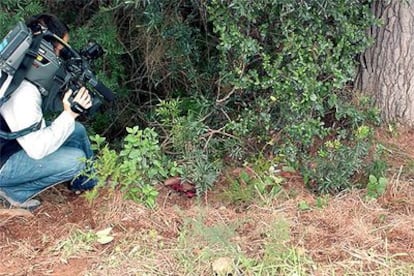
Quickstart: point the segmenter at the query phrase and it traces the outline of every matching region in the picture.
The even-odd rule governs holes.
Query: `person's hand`
[[[76,95],[72,101],[77,102],[80,106],[86,110],[90,108],[92,105],[92,100],[88,90],[84,87],[81,87]],[[65,94],[62,101],[64,110],[68,112],[70,114],[75,118],[79,116],[80,114],[76,112],[73,111],[71,107],[71,103],[69,99],[73,92],[70,88]]]

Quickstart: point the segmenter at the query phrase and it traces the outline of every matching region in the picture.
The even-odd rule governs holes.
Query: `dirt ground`
[[[181,233],[187,218],[196,218],[203,209],[206,225],[211,225],[219,221],[228,224],[239,222],[238,239],[243,251],[253,257],[261,254],[262,246],[259,241],[263,233],[259,231],[264,222],[281,216],[289,222],[290,244],[305,251],[319,267],[335,267],[331,270],[342,276],[345,267],[358,263],[361,271],[374,271],[378,265],[388,267],[390,260],[414,264],[414,172],[414,131],[402,130],[397,134],[381,133],[379,138],[389,152],[388,156],[390,165],[389,182],[386,193],[377,200],[369,201],[364,200],[364,191],[351,191],[328,199],[322,208],[301,209],[297,206],[305,201],[308,206],[316,206],[320,199],[306,190],[300,178],[294,175],[287,176],[283,188],[289,196],[277,199],[266,206],[252,205],[240,209],[220,201],[219,196],[226,185],[220,185],[201,199],[185,197],[164,186],[159,187],[158,207],[152,211],[131,201],[124,200],[118,191],[103,191],[100,197],[90,204],[84,197],[70,193],[65,187],[55,187],[41,194],[42,205],[32,213],[17,209],[0,208],[0,275],[182,275],[170,253]],[[95,233],[110,226],[113,242],[93,243],[88,241],[88,233]],[[151,256],[151,261],[140,263],[131,263],[130,258],[139,251],[142,256]],[[159,250],[150,254],[144,250],[153,246],[156,241]],[[206,270],[204,275],[213,275]]]

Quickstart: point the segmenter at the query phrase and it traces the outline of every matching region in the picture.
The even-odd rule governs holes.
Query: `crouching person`
[[[0,126],[2,131],[15,132],[37,123],[41,126],[36,130],[15,139],[0,139],[0,197],[8,201],[10,205],[22,208],[35,208],[40,205],[39,201],[32,198],[46,189],[59,183],[70,182],[70,189],[76,191],[88,190],[94,187],[97,181],[80,175],[85,168],[85,160],[92,159],[93,155],[87,133],[82,124],[75,121],[80,114],[72,110],[69,98],[73,94],[71,90],[66,91],[62,99],[63,110],[50,124],[46,124],[43,117],[42,102],[42,93],[36,85],[27,80],[23,80],[7,101],[0,108]],[[69,31],[66,25],[53,15],[49,14],[41,14],[30,18],[27,24],[30,28],[34,26],[40,26],[47,29],[67,42],[69,38]],[[91,97],[87,88],[81,87],[73,100],[75,102],[86,110],[92,106]],[[55,41],[51,41],[55,53],[58,57],[63,46]],[[44,76],[49,79],[52,76]]]

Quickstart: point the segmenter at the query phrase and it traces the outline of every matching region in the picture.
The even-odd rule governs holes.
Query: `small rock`
[[[232,258],[226,257],[221,257],[217,259],[212,263],[212,265],[213,275],[218,276],[234,276],[235,274],[235,265]]]

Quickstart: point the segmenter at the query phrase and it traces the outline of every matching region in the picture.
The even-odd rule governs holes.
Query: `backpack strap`
[[[8,76],[8,74],[2,72],[0,79],[0,87],[3,85],[6,80]]]
[[[24,79],[29,69],[32,65],[34,60],[37,56],[41,41],[43,39],[43,35],[36,35],[33,39],[28,51],[22,61],[19,67],[16,71],[10,84],[6,90],[3,96],[0,100],[0,107],[9,100],[12,94],[20,85]],[[0,130],[0,137],[4,139],[15,139],[37,130],[40,129],[42,120],[28,127],[18,131],[14,132],[7,132]],[[7,74],[3,74],[0,80],[2,85],[7,78]],[[3,80],[3,75],[5,77]]]
[[[42,121],[39,121],[30,126],[18,131],[14,132],[8,132],[1,130],[0,131],[0,138],[2,138],[8,140],[13,140],[30,133],[32,132],[40,129]]]

